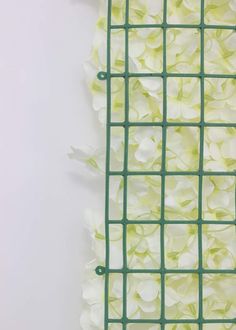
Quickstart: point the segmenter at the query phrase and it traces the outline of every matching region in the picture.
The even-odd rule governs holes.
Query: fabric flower
[[[170,220],[196,220],[198,216],[198,178],[194,176],[167,176],[166,179],[165,207],[165,219]]]
[[[215,30],[205,30],[205,69],[206,73],[225,74],[236,74],[236,58],[235,54],[236,48],[236,32],[229,30],[221,30],[219,29]]]
[[[235,177],[227,176],[209,176],[204,178],[203,183],[203,218],[206,220],[235,220]]]
[[[130,121],[135,122],[144,121],[153,122],[162,120],[163,93],[162,83],[162,79],[157,77],[154,78],[150,77],[144,77],[142,78],[131,78],[129,81],[129,117]]]
[[[173,275],[167,275],[165,280],[166,286],[165,293],[166,315],[167,319],[196,319],[198,316],[198,276],[195,274],[175,274]]]
[[[204,268],[213,269],[235,269],[236,265],[236,240],[231,238],[235,237],[235,229],[233,225],[203,225],[203,260]]]
[[[161,181],[160,177],[156,176],[129,176],[128,181],[128,220],[158,220],[160,217],[161,193]]]
[[[167,78],[167,115],[168,121],[173,122],[198,122],[200,119],[200,80],[196,78],[190,78]]]
[[[199,150],[200,132],[198,128],[194,127],[168,127],[167,132],[166,158],[166,166],[168,171],[194,171],[198,170],[199,164]]]
[[[163,18],[163,0],[154,1],[152,0],[129,0],[130,4],[129,13],[130,11],[129,19],[130,23],[135,24],[157,24],[162,22]]]
[[[203,295],[204,317],[210,319],[231,319],[235,317],[236,300],[235,299],[235,290],[231,290],[236,287],[236,278],[235,274],[208,274],[203,276]]]
[[[129,170],[160,170],[161,166],[162,148],[162,131],[160,127],[133,127],[129,129]]]
[[[198,227],[195,225],[186,225],[175,224],[171,225],[165,225],[165,262],[166,268],[171,269],[177,268],[178,269],[194,269],[198,267]]]
[[[205,12],[204,10],[205,16],[204,14],[206,24],[213,24],[230,25],[234,25],[236,20],[236,4],[234,0],[225,1],[205,0]]]
[[[109,188],[109,216],[110,220],[121,220],[123,215],[123,178],[119,176],[112,176],[110,177]]]
[[[160,275],[146,274],[133,274],[128,276],[127,306],[127,314],[130,319],[136,318],[141,319],[145,318],[150,319],[160,318]]]
[[[144,269],[158,269],[160,266],[160,230],[159,225],[153,225],[147,224],[149,225],[128,225],[127,230],[127,260],[129,268]]]
[[[201,6],[200,0],[191,0],[193,1],[186,0],[182,1],[176,0],[169,0],[168,3],[167,21],[171,24],[199,24],[200,22],[200,4]]]
[[[206,78],[205,81],[205,97],[204,99],[205,103],[204,108],[205,106],[205,120],[208,122],[213,122],[236,123],[236,79],[212,78]]]
[[[204,166],[205,170],[210,171],[234,171],[236,168],[236,147],[235,149],[236,141],[236,128],[230,127],[232,128],[218,127],[208,127],[205,129],[204,148]]]
[[[162,50],[162,44],[163,40],[162,35],[162,29],[155,29],[150,28],[146,29],[133,29],[130,31],[129,44],[129,50],[130,72],[162,72],[162,63],[163,59]]]
[[[171,28],[173,29],[168,29],[167,34],[167,66],[168,72],[185,73],[198,73],[200,70],[200,32],[196,29],[177,29]]]

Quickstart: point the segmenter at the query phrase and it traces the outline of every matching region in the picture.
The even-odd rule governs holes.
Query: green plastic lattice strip
[[[235,30],[236,26],[222,25],[206,25],[204,22],[204,0],[201,0],[201,20],[200,24],[193,25],[181,24],[167,24],[167,0],[164,0],[163,17],[163,24],[138,24],[140,25],[129,24],[129,0],[126,0],[125,23],[122,25],[112,25],[111,21],[112,5],[112,0],[108,0],[107,35],[107,72],[98,72],[98,80],[106,80],[107,85],[107,121],[106,140],[107,144],[106,151],[106,195],[105,216],[106,258],[105,267],[99,265],[96,269],[97,275],[105,276],[105,306],[104,329],[108,330],[110,325],[115,323],[120,324],[123,330],[127,329],[127,324],[159,324],[161,329],[165,329],[165,324],[197,324],[199,330],[203,329],[203,324],[212,323],[235,323],[235,319],[204,319],[203,314],[203,274],[236,274],[235,270],[215,269],[203,269],[202,228],[202,224],[236,224],[236,220],[230,221],[207,221],[202,219],[203,191],[203,176],[235,176],[235,171],[231,172],[219,172],[205,171],[203,166],[204,160],[203,147],[204,149],[204,127],[236,127],[236,123],[206,123],[204,119],[204,78],[236,78],[234,74],[206,74],[204,71],[204,33],[205,29],[224,29]],[[164,227],[166,223],[165,216],[165,179],[167,175],[194,175],[198,177],[199,182],[198,205],[198,219],[193,221],[189,220],[185,221],[178,221],[178,224],[196,224],[198,227],[198,258],[199,265],[198,269],[187,270],[185,269],[166,269],[165,262]],[[159,319],[128,319],[127,314],[127,277],[129,273],[141,273],[160,274],[161,280],[161,313]],[[163,118],[162,122],[129,122],[129,77],[161,77],[163,81]],[[161,28],[163,32],[163,71],[160,73],[129,73],[129,28]],[[165,278],[166,274],[175,274],[182,273],[198,274],[199,284],[199,296],[198,319],[166,319],[165,310]],[[195,77],[200,79],[201,93],[201,103],[200,122],[196,123],[172,122],[167,121],[167,77]],[[127,220],[127,187],[129,175],[159,175],[161,178],[161,215],[160,220]],[[162,126],[162,163],[160,171],[128,171],[128,148],[129,126]],[[199,166],[198,171],[172,172],[166,170],[166,150],[167,126],[186,126],[199,127],[200,131],[200,147]],[[160,224],[161,265],[159,269],[129,269],[127,265],[127,224]],[[173,28],[195,28],[200,30],[200,38],[201,42],[200,51],[200,72],[196,74],[172,73],[167,72],[167,30]],[[122,318],[118,319],[109,319],[109,276],[114,273],[120,273],[123,277],[123,307]],[[109,219],[109,177],[114,175],[123,176],[123,220],[113,220]],[[111,269],[109,265],[110,250],[109,231],[109,225],[115,223],[123,225],[123,269]],[[111,33],[113,29],[123,29],[125,33],[125,69],[124,73],[111,73]],[[123,127],[125,132],[124,143],[124,167],[122,171],[110,171],[110,164],[111,126]],[[125,89],[125,120],[122,122],[111,122],[111,79],[123,78]],[[177,222],[168,220],[168,224]]]

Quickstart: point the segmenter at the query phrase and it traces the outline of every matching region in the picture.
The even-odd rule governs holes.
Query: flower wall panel
[[[235,279],[236,247],[235,226],[236,114],[236,65],[235,38],[236,8],[232,0],[221,1],[201,0],[188,1],[172,0],[108,0],[102,4],[95,46],[92,53],[93,73],[90,85],[93,93],[93,99],[99,119],[106,128],[106,159],[105,163],[106,191],[105,221],[96,226],[97,251],[105,251],[105,259],[97,258],[96,274],[103,282],[102,299],[97,303],[104,317],[102,322],[96,324],[92,321],[89,329],[155,330],[172,329],[235,329]],[[98,157],[94,156],[90,166],[101,169]]]

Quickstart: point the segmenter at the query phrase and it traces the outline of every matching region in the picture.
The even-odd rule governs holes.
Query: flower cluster
[[[157,175],[129,175],[127,185],[127,219],[137,221],[127,225],[125,234],[122,225],[115,223],[109,226],[109,267],[117,271],[109,275],[109,318],[120,319],[123,314],[123,276],[120,272],[126,259],[128,268],[135,270],[127,275],[127,315],[131,322],[127,326],[127,330],[159,330],[160,326],[154,323],[132,324],[132,319],[159,319],[161,311],[161,275],[157,273],[134,273],[138,269],[159,269],[161,264],[160,224],[149,224],[153,220],[160,220],[163,204],[166,224],[164,235],[164,261],[166,269],[173,270],[183,269],[182,274],[165,274],[165,315],[167,319],[197,319],[199,304],[199,286],[198,275],[184,271],[199,269],[199,227],[193,222],[202,217],[202,261],[204,269],[234,269],[236,265],[235,229],[233,224],[213,224],[218,220],[235,220],[235,176],[205,175],[202,183],[203,199],[199,201],[199,180],[197,175],[166,175],[164,203],[161,195],[163,184],[161,174],[163,158],[168,172],[197,172],[200,164],[200,128],[195,124],[201,120],[201,86],[198,77],[181,77],[167,78],[167,85],[164,90],[162,77],[133,77],[129,79],[129,122],[134,123],[160,123],[163,119],[163,94],[166,92],[167,122],[176,124],[166,128],[166,152],[163,156],[163,126],[130,125],[126,138],[124,127],[113,126],[110,131],[110,170],[115,171],[124,171],[124,151],[128,149],[128,171],[156,171]],[[95,266],[105,264],[105,233],[103,212],[89,209],[86,214],[95,259],[87,266],[87,280],[83,288],[83,298],[87,304],[81,317],[81,327],[85,330],[104,330],[104,278],[94,275]],[[163,72],[163,32],[161,28],[134,28],[129,30],[129,71],[137,73]],[[172,28],[167,31],[166,66],[169,73],[200,73],[200,31],[196,28]],[[236,128],[214,126],[204,127],[203,170],[211,172],[235,172],[236,152]],[[87,76],[92,96],[93,107],[102,125],[106,123],[106,82],[96,79],[97,71],[106,71],[106,0],[101,0],[100,12],[91,59],[86,65]],[[205,78],[204,97],[205,123],[236,123],[236,80],[226,78]],[[203,306],[204,318],[233,319],[236,306],[233,287],[236,275],[212,274],[203,274]],[[236,32],[231,30],[206,29],[204,53],[206,73],[228,74],[236,71],[235,44]],[[163,0],[129,0],[129,24],[161,24],[163,15]],[[172,24],[200,24],[200,0],[169,0],[167,8],[167,23]],[[234,24],[236,17],[235,0],[219,1],[205,0],[205,24]],[[109,187],[109,220],[121,220],[124,216],[124,181],[121,175],[110,176]],[[123,78],[111,79],[111,122],[122,123],[125,118],[125,87]],[[123,74],[125,67],[125,34],[123,29],[113,29],[111,37],[111,72]],[[99,150],[73,149],[70,157],[86,164],[89,169],[100,174],[104,172],[105,154],[103,148]],[[112,24],[124,24],[126,0],[112,0]],[[165,325],[166,330],[197,330],[199,326],[189,323]],[[204,330],[235,330],[234,324],[210,324],[204,324]],[[109,324],[109,330],[123,330],[120,323]],[[199,202],[203,207],[199,215]],[[176,123],[188,123],[182,127]],[[179,224],[180,220],[185,220],[186,224]],[[206,220],[215,221],[210,225]]]

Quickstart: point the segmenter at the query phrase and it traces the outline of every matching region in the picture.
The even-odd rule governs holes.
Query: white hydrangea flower
[[[190,78],[167,78],[167,117],[169,121],[174,122],[198,122],[200,119],[200,80],[196,78]]]
[[[172,224],[170,225],[166,225],[165,230],[165,251],[166,255],[165,262],[166,268],[171,269],[196,269],[198,266],[198,229],[196,225],[186,225]]]
[[[204,301],[203,299],[204,309],[204,317],[210,318],[223,319],[231,319],[235,317],[236,300],[235,299],[235,292],[236,280],[236,274],[208,274],[203,276],[203,293]]]
[[[236,168],[236,147],[235,149],[236,141],[236,128],[230,127],[232,128],[218,127],[209,127],[205,128],[204,149],[204,166],[205,170],[210,171],[234,171]]]
[[[167,275],[165,282],[166,287],[165,292],[166,316],[169,319],[192,319],[197,318],[198,312],[198,276],[195,274],[174,274],[170,275]]]
[[[198,217],[198,181],[197,177],[193,176],[170,176],[166,178],[166,184],[165,207],[165,218],[168,220],[196,220]]]
[[[236,48],[236,31],[215,29],[205,31],[205,73],[230,74],[236,74],[236,58],[235,54]]]
[[[236,80],[234,79],[214,78],[214,79],[208,77],[205,81],[205,119],[207,122],[211,122],[236,123]]]
[[[131,127],[129,131],[129,170],[160,170],[161,166],[162,146],[162,132],[160,127]]]
[[[131,30],[129,40],[129,49],[130,71],[133,72],[162,72],[162,65],[163,59],[162,50],[163,52],[162,45],[163,40],[162,35],[162,29],[154,29],[150,28],[148,29],[135,29]]]
[[[171,24],[199,24],[200,22],[200,8],[201,4],[200,0],[185,0],[181,1],[177,0],[169,0],[168,3],[167,21]]]
[[[162,119],[163,94],[162,79],[157,77],[153,78],[145,77],[143,78],[131,78],[129,81],[129,95],[130,95],[129,99],[130,103],[129,116],[130,121],[134,122],[145,121],[151,122],[157,121],[161,121]]]
[[[209,176],[204,178],[203,185],[203,218],[206,220],[235,220],[235,177],[227,176]]]
[[[154,319],[160,317],[160,275],[146,274],[132,274],[128,276],[127,304],[127,314],[130,319]]]
[[[167,68],[168,72],[183,73],[198,73],[200,70],[200,32],[196,29],[183,29],[171,28],[173,29],[168,29],[167,34]]]
[[[132,269],[132,268],[141,269],[158,269],[160,266],[160,229],[159,225],[153,225],[147,224],[149,225],[128,225],[127,230],[127,257],[128,267]]]
[[[205,20],[206,24],[213,24],[230,25],[234,25],[236,20],[236,4],[235,0],[224,1],[218,0],[205,0]]]
[[[235,225],[203,225],[203,260],[204,268],[213,269],[236,269],[236,240],[231,239],[235,236]]]
[[[161,190],[161,178],[157,176],[130,176],[128,179],[128,206],[127,204],[128,212],[128,220],[160,220]]]
[[[198,128],[194,127],[168,127],[167,132],[166,162],[168,172],[169,171],[196,171],[199,166],[199,150],[200,132]]]

